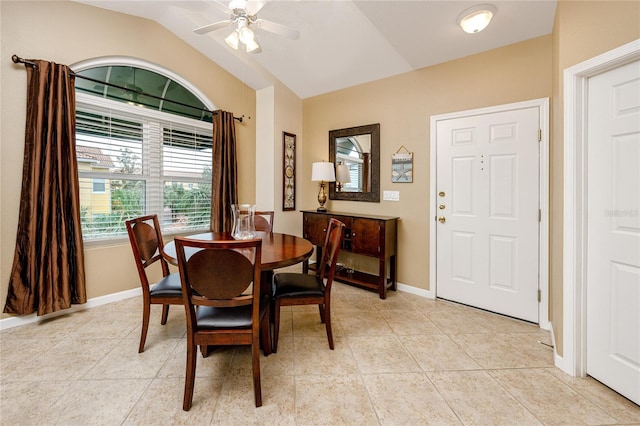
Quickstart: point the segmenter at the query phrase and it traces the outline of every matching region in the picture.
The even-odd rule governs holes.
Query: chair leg
[[[258,407],[262,406],[261,384],[260,371],[260,354],[259,341],[258,336],[254,336],[252,346],[252,359],[253,381],[255,402],[255,406]]]
[[[189,411],[192,405],[195,381],[196,365],[196,352],[197,348],[192,342],[188,342],[187,351],[186,369],[185,384],[183,404],[183,411]]]
[[[322,304],[320,304],[318,305],[320,314],[321,322],[321,323],[325,323],[326,319],[325,318],[325,313],[324,315],[325,306]]]
[[[274,306],[274,330],[273,334],[272,353],[276,353],[277,351],[280,323],[280,300],[276,298]]]
[[[209,356],[210,348],[209,350],[209,345],[200,345],[200,350],[203,357],[203,358],[207,358]]]
[[[264,355],[267,356],[272,353],[271,332],[271,320],[270,307],[267,307],[267,310],[261,320],[260,329],[261,338],[263,351]]]
[[[139,347],[139,353],[145,352],[144,350],[147,334],[149,324],[150,312],[150,304],[144,301],[143,308],[143,319],[141,331],[141,337]]]
[[[161,320],[161,324],[164,325],[166,324],[168,317],[169,309],[170,305],[168,304],[164,304],[163,307]]]
[[[332,332],[331,321],[330,308],[328,304],[323,305],[325,309],[324,315],[326,330],[330,349],[332,350],[334,349],[334,345]]]

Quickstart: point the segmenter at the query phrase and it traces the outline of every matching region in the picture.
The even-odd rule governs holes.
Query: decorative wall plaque
[[[392,183],[411,183],[413,180],[413,153],[409,151],[402,145],[399,150],[394,154],[392,154],[392,166],[391,179]],[[404,149],[405,152],[399,152]]]
[[[295,210],[295,179],[296,171],[295,167],[296,151],[296,135],[287,132],[283,132],[283,211],[290,211]]]

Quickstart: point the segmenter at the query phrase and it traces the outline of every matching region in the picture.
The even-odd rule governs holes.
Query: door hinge
[[[541,302],[541,291],[542,290],[538,289],[537,294],[537,298],[538,302]]]
[[[539,209],[538,213],[539,211],[538,218],[539,222],[541,222],[542,216],[541,209]]]
[[[541,142],[542,138],[542,131],[540,128],[538,131],[538,142]]]

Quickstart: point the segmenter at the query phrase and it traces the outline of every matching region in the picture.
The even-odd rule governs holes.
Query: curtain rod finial
[[[13,54],[11,58],[14,63],[16,63],[16,64],[20,62],[20,58],[15,54]]]

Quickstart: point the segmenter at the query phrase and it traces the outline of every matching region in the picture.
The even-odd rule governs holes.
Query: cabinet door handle
[[[357,234],[352,232],[351,235],[351,237],[355,237],[356,235]]]

